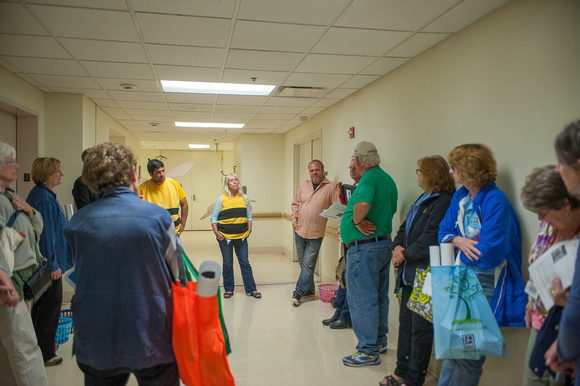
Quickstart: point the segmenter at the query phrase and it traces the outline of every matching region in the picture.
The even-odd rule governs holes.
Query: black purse
[[[23,287],[24,298],[28,301],[32,299],[35,303],[48,289],[52,283],[51,272],[47,264],[43,264],[25,283]],[[6,226],[8,227],[12,227],[16,219],[21,212],[22,211],[17,211],[12,214]],[[42,259],[38,250],[38,246],[35,244],[36,261],[40,263]],[[20,274],[19,275],[23,281],[24,280]]]
[[[32,300],[35,302],[49,289],[53,281],[51,276],[51,272],[47,264],[43,264],[26,282],[23,287],[24,296],[26,301]]]

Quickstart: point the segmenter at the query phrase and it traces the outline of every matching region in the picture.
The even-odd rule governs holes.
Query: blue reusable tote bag
[[[487,299],[473,269],[468,266],[462,265],[460,266],[439,266],[431,267],[433,316],[435,347],[435,358],[440,359],[469,359],[476,360],[483,356],[498,356],[502,357],[506,355],[505,342]]]

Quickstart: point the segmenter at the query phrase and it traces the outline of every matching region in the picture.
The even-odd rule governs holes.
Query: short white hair
[[[0,165],[1,167],[4,163],[5,158],[9,157],[11,154],[15,159],[16,157],[16,150],[10,145],[3,142],[0,142]]]
[[[358,163],[359,161],[360,165],[367,168],[376,166],[380,164],[380,157],[377,153],[372,155],[359,155],[353,156],[353,159],[358,157]]]

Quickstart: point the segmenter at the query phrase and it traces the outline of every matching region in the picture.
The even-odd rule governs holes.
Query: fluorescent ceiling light
[[[189,144],[189,148],[192,149],[209,149],[211,145],[199,144]]]
[[[216,94],[239,95],[268,96],[273,91],[276,86],[272,85],[243,84],[225,83],[199,82],[176,81],[162,80],[161,81],[164,92],[185,93]]]
[[[239,129],[244,128],[245,124],[222,123],[215,123],[193,122],[175,122],[176,127],[180,127],[201,128],[212,128],[235,129]]]

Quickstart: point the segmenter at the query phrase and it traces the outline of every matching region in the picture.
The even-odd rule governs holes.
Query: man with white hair
[[[388,310],[389,304],[388,291],[390,262],[392,257],[391,245],[392,219],[397,207],[397,188],[392,178],[379,167],[380,159],[376,147],[371,143],[362,141],[355,148],[353,156],[357,170],[362,174],[362,178],[351,196],[340,225],[341,238],[348,248],[346,259],[347,263],[347,294],[353,328],[358,341],[356,353],[342,359],[345,365],[356,367],[381,364],[379,354],[386,351],[388,327]]]

